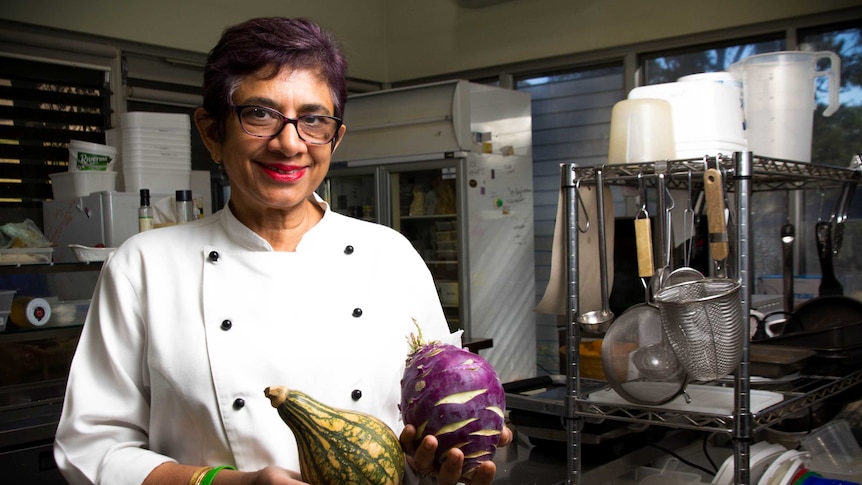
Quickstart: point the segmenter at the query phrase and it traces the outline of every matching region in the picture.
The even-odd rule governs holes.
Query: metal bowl
[[[592,333],[605,333],[614,319],[614,315],[612,311],[604,309],[587,312],[582,314],[577,317],[577,321],[584,331]]]

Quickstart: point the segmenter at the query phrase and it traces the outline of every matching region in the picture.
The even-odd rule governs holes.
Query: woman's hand
[[[413,446],[416,430],[414,426],[408,424],[401,433],[400,440],[407,457],[407,463],[420,477],[432,475],[436,477],[438,485],[454,485],[462,481],[471,485],[491,485],[496,473],[496,466],[494,462],[489,460],[481,463],[469,480],[462,480],[461,474],[464,458],[462,451],[455,448],[449,450],[445,456],[445,460],[439,467],[435,464],[434,459],[438,443],[435,437],[430,435],[425,437],[417,448]],[[510,429],[504,426],[502,431],[498,448],[507,446],[513,441],[513,435]]]
[[[225,469],[219,472],[213,482],[214,485],[309,485],[302,481],[300,473],[274,466],[269,466],[257,471],[247,472]],[[179,464],[171,462],[166,462],[155,468],[144,481],[144,485],[159,485],[180,483],[187,484],[192,476],[200,467]]]
[[[236,482],[224,482],[227,483],[235,483],[243,485],[298,485],[302,484],[307,485],[306,482],[301,481],[301,474],[274,466],[269,466],[255,472],[241,474],[240,481]],[[224,473],[224,479],[232,478],[229,471],[224,471],[219,474],[220,479]]]

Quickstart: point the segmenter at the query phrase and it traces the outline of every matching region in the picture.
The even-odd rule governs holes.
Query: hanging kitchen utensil
[[[657,307],[650,303],[648,278],[653,277],[652,244],[649,215],[646,210],[646,199],[641,198],[642,206],[635,220],[635,228],[638,259],[638,271],[645,290],[645,302],[633,306],[624,311],[610,326],[602,341],[601,359],[603,371],[610,386],[625,400],[642,405],[659,405],[667,402],[684,392],[688,379],[662,329],[661,316]],[[659,382],[666,385],[654,385]]]
[[[781,241],[783,257],[783,283],[784,311],[792,314],[794,306],[794,284],[795,272],[794,268],[793,253],[795,242],[795,229],[789,218],[781,228]]]
[[[585,331],[596,333],[605,333],[614,318],[614,314],[609,308],[607,255],[606,244],[605,210],[604,203],[604,185],[602,175],[602,170],[596,170],[596,200],[598,232],[600,285],[601,301],[602,307],[598,310],[589,311],[581,314],[577,317],[577,321]]]
[[[857,183],[862,175],[862,160],[858,154],[852,158],[849,168],[854,171],[846,182],[844,182],[841,192],[833,208],[829,221],[830,236],[833,255],[837,255],[839,252],[843,243],[843,237],[845,224],[849,205],[853,198]]]
[[[833,252],[836,256],[841,248],[843,241],[843,237],[848,208],[855,191],[860,172],[858,171],[853,174],[853,179],[845,182],[840,196],[836,203],[831,215],[830,220],[832,224],[832,234]]]
[[[702,279],[704,276],[701,272],[691,266],[691,258],[695,240],[695,216],[694,205],[692,172],[690,169],[688,173],[687,190],[687,205],[683,213],[683,266],[673,269],[663,283],[663,286],[669,286],[689,281]]]
[[[723,179],[719,170],[711,167],[704,172],[704,189],[706,196],[706,205],[710,252],[714,267],[714,276],[721,278],[727,278],[726,264],[729,252],[727,231],[724,210],[725,212]]]
[[[741,304],[739,294],[740,286],[739,282],[725,277],[728,248],[724,215],[723,183],[721,173],[716,169],[707,169],[704,174],[704,183],[709,221],[711,251],[715,265],[717,276],[665,287],[654,298],[660,310],[662,325],[670,343],[680,362],[692,379],[705,381],[718,379],[732,372],[740,363],[743,340],[743,326]]]
[[[640,209],[634,220],[637,263],[640,277],[646,291],[648,291],[646,279],[653,277],[655,272],[653,260],[653,251],[651,225],[650,217],[647,208],[646,193],[641,176],[639,174],[640,192],[639,198],[641,205]],[[645,301],[650,301],[648,292]]]
[[[657,216],[658,226],[660,230],[660,242],[659,254],[661,265],[656,268],[656,272],[651,282],[651,290],[653,295],[657,293],[665,284],[671,272],[671,254],[673,245],[672,229],[671,231],[672,210],[675,204],[672,196],[667,188],[665,174],[659,173],[656,177],[657,201]]]
[[[817,251],[821,267],[821,282],[819,288],[819,296],[838,296],[843,295],[843,287],[837,278],[834,271],[833,258],[832,228],[833,223],[829,221],[817,221],[815,230]]]

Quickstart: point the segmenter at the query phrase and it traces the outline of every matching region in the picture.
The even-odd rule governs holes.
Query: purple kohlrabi
[[[427,343],[422,342],[421,329],[418,337],[412,334],[410,340],[412,353],[408,357],[401,385],[401,403],[399,407],[405,424],[411,424],[417,428],[417,443],[427,435],[434,435],[438,441],[436,459],[439,464],[446,452],[453,447],[461,449],[465,457],[462,473],[463,477],[469,479],[481,462],[493,458],[504,426],[505,394],[501,383],[493,367],[483,358],[465,349],[436,341]]]

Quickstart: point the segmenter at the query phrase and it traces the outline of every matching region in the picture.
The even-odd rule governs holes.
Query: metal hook
[[[642,173],[638,173],[638,198],[640,203],[640,207],[638,212],[635,218],[640,218],[637,216],[643,215],[648,218],[649,216],[647,209],[647,202],[645,185]]]
[[[675,201],[669,188],[666,184],[665,189],[665,194],[667,203],[666,208],[668,212],[675,208]]]
[[[819,193],[820,197],[820,200],[818,210],[818,216],[817,221],[820,222],[823,220],[822,218],[825,196],[826,196],[825,192],[822,187],[823,186],[818,186]]]
[[[585,222],[585,226],[581,226],[580,221],[578,224],[578,230],[582,233],[587,233],[590,227],[590,222],[589,215],[583,201],[580,191],[580,185],[581,181],[580,179],[576,181],[575,190],[578,201],[579,206],[583,212]]]
[[[683,254],[685,266],[690,266],[690,262],[694,243],[695,223],[693,195],[693,180],[692,169],[687,172],[687,198],[686,207],[683,213]]]

